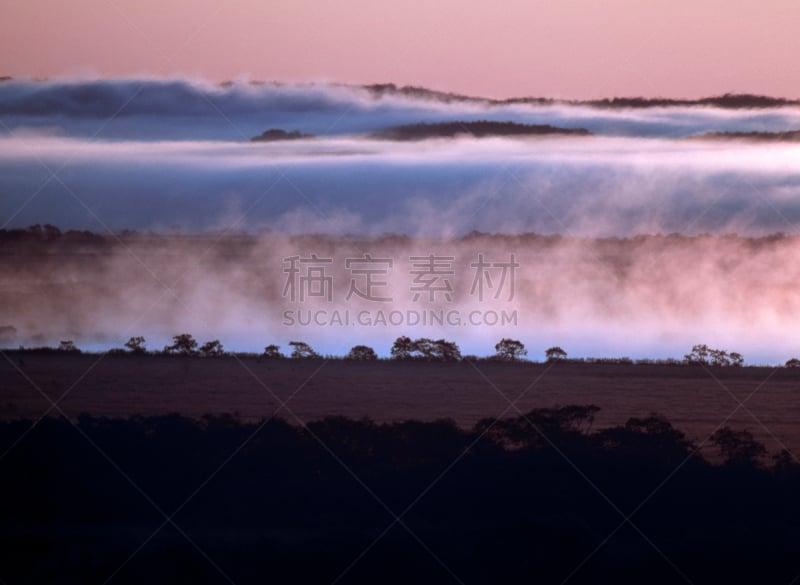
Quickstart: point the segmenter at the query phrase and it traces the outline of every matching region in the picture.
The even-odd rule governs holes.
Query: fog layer
[[[602,240],[531,236],[476,236],[448,241],[398,237],[362,239],[264,235],[257,237],[131,236],[85,241],[75,236],[25,243],[4,240],[0,316],[4,346],[51,344],[70,338],[85,348],[119,347],[132,335],[145,335],[151,349],[160,349],[175,333],[190,332],[201,341],[218,338],[230,349],[261,351],[266,344],[302,339],[323,353],[345,354],[356,343],[370,344],[385,356],[397,335],[455,339],[466,353],[490,354],[500,337],[520,338],[531,350],[531,357],[542,357],[544,348],[559,344],[574,356],[682,357],[696,342],[743,353],[749,363],[780,362],[800,353],[796,333],[800,324],[800,295],[798,291],[800,242],[796,237],[758,239],[735,237],[642,237],[625,240]],[[307,260],[330,259],[321,272],[330,279],[330,298],[313,294],[299,281],[287,289],[293,255]],[[431,254],[440,265],[433,301],[424,290],[417,299],[419,268]],[[483,279],[483,296],[475,286],[481,254],[489,279]],[[425,311],[444,315],[445,323],[417,321]],[[375,286],[368,291],[363,268],[380,268],[372,277]],[[352,264],[367,254],[383,264]],[[299,278],[314,275],[306,269],[320,263],[300,264]],[[512,262],[516,269],[503,280],[502,265]],[[369,297],[350,291],[351,285]]]

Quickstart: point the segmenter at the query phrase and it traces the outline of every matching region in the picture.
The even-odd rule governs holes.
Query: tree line
[[[200,344],[189,332],[173,336],[172,343],[156,351],[148,350],[144,336],[133,336],[120,348],[110,350],[109,354],[161,355],[203,357],[219,357],[230,355],[256,356],[269,359],[343,359],[351,361],[375,361],[381,359],[372,347],[360,344],[353,346],[345,356],[322,356],[306,342],[294,340],[289,342],[288,354],[283,352],[279,344],[268,344],[260,354],[225,351],[222,341],[216,339]],[[524,362],[529,352],[522,341],[503,337],[494,347],[495,353],[489,356],[462,355],[460,348],[456,342],[444,339],[433,339],[425,337],[414,339],[407,336],[400,336],[394,342],[390,350],[390,359],[400,361],[420,361],[443,362],[478,361]],[[744,365],[744,356],[738,352],[712,348],[705,344],[697,344],[681,359],[633,359],[629,357],[597,358],[590,357],[570,358],[565,350],[557,345],[544,350],[545,363],[555,363],[627,365],[692,365],[726,367],[740,367]],[[81,353],[73,340],[62,340],[57,348],[44,347],[27,349],[20,347],[22,351],[55,351],[73,353]],[[791,358],[783,364],[790,369],[800,367],[800,358]]]

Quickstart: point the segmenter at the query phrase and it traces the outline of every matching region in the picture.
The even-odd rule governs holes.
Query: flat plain
[[[49,400],[56,401],[65,415],[75,418],[81,413],[116,418],[177,413],[197,419],[206,414],[230,413],[247,422],[275,415],[292,423],[306,422],[330,416],[365,417],[378,422],[451,419],[466,429],[485,417],[513,417],[535,408],[593,404],[601,408],[594,420],[594,429],[623,424],[631,417],[643,417],[653,413],[662,415],[691,439],[701,443],[720,426],[749,430],[773,452],[800,449],[800,370],[788,368],[554,363],[502,363],[486,361],[451,363],[382,360],[375,362],[276,359],[249,357],[193,358],[154,356],[5,352],[6,359],[0,359],[0,416],[6,419],[36,419],[45,413],[57,414]]]

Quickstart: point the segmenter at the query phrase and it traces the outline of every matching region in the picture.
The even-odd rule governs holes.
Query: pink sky
[[[577,98],[629,95],[696,97],[727,92],[750,92],[800,98],[800,3],[796,0],[581,0],[488,2],[480,0],[406,1],[344,0],[336,2],[296,0],[10,0],[0,11],[0,74],[16,76],[64,76],[191,75],[217,81],[242,78],[290,81],[324,80],[359,83],[392,82],[495,97],[530,95]]]

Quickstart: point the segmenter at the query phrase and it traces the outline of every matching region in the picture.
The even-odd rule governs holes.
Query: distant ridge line
[[[800,100],[746,93],[726,93],[722,95],[693,99],[629,97],[619,97],[588,100],[576,100],[534,97],[520,97],[499,99],[478,97],[455,93],[439,91],[417,86],[398,86],[391,83],[360,86],[376,97],[394,95],[439,101],[444,103],[461,102],[483,103],[490,105],[534,104],[543,105],[581,105],[602,108],[628,108],[712,106],[731,109],[746,108],[768,108],[788,106],[800,106]]]

